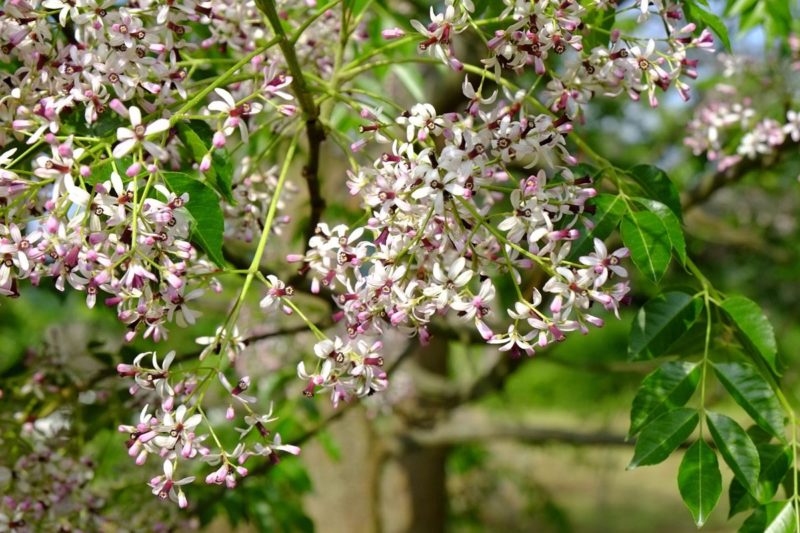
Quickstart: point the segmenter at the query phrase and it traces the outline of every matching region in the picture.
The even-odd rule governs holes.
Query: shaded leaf
[[[682,214],[680,196],[676,188],[664,171],[657,167],[650,165],[636,165],[628,171],[649,198],[657,201],[667,206],[676,216],[680,220],[682,220]]]
[[[570,257],[575,259],[593,250],[593,239],[596,238],[603,240],[608,237],[611,233],[618,225],[624,214],[626,209],[624,200],[620,196],[608,194],[600,194],[589,201],[589,205],[594,205],[596,210],[591,219],[594,224],[594,228],[590,231],[582,231],[578,239],[572,242]]]
[[[125,172],[129,167],[133,165],[133,158],[128,155],[113,161],[104,161],[104,164],[95,165],[92,169],[90,176],[83,179],[85,183],[93,185],[109,181],[116,165],[120,178],[125,182],[130,181]]]
[[[637,361],[651,359],[666,354],[674,343],[691,328],[700,315],[703,305],[701,300],[682,292],[665,292],[648,301],[639,311],[633,322],[630,335],[628,352],[630,360]]]
[[[761,466],[759,480],[759,487],[757,496],[762,503],[767,503],[774,497],[780,484],[789,470],[792,460],[792,453],[791,446],[783,444],[766,444],[757,445]]]
[[[176,124],[178,136],[183,144],[189,149],[195,162],[199,163],[211,149],[213,140],[213,132],[206,122],[199,120],[191,120],[187,122],[181,121]],[[216,190],[230,203],[236,202],[232,195],[232,187],[233,167],[226,150],[222,149],[215,149],[212,153],[212,165],[206,174]]]
[[[708,412],[706,417],[708,424],[709,430],[720,453],[734,474],[753,495],[757,496],[758,486],[758,480],[760,472],[760,460],[756,446],[745,431],[739,424],[729,417],[718,413]]]
[[[693,394],[699,381],[700,373],[700,366],[695,363],[676,361],[674,362],[667,362],[646,377],[639,388],[633,401],[630,416],[630,426],[629,437],[634,436],[648,423],[672,408],[683,406]]]
[[[743,363],[717,363],[712,366],[719,380],[731,396],[759,426],[781,440],[785,440],[784,431],[784,420],[781,407],[771,387],[754,366]]]
[[[646,426],[642,431],[636,443],[633,458],[627,468],[631,469],[641,466],[657,464],[665,460],[679,446],[689,437],[697,425],[699,420],[697,410],[686,408],[679,408],[666,413]]]
[[[691,512],[696,524],[700,527],[704,524],[720,498],[722,487],[722,480],[716,455],[709,445],[702,440],[698,440],[686,451],[678,471],[678,487],[684,502]]]
[[[734,477],[731,481],[729,488],[729,511],[728,518],[745,511],[756,508],[760,503],[753,497],[737,478]]]

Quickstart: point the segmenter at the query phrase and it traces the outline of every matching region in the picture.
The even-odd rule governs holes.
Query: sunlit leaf
[[[696,524],[700,527],[704,524],[720,498],[722,487],[722,481],[717,458],[715,452],[702,440],[698,440],[686,451],[678,472],[678,487],[684,502],[691,512]]]
[[[717,377],[731,396],[748,414],[759,426],[779,439],[784,440],[784,422],[782,410],[773,390],[754,366],[743,363],[714,363],[713,368]]]
[[[718,449],[723,458],[735,475],[752,494],[757,496],[758,482],[760,471],[760,460],[757,448],[743,428],[731,418],[718,413],[708,412],[706,418],[709,430]]]
[[[756,303],[743,296],[728,297],[722,302],[721,307],[733,322],[744,342],[745,346],[751,349],[762,358],[776,374],[780,374],[777,363],[777,345],[773,328],[767,317]]]

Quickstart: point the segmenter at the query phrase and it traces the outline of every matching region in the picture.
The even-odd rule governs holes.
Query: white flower
[[[186,497],[180,486],[194,482],[194,477],[188,477],[177,480],[173,479],[174,473],[174,466],[171,460],[167,459],[163,464],[164,475],[152,479],[149,484],[151,486],[153,494],[164,500],[168,498],[178,504],[180,508],[185,508],[189,505]]]
[[[456,294],[472,279],[473,274],[472,270],[465,268],[466,262],[465,257],[460,257],[449,266],[446,274],[439,262],[434,263],[432,275],[433,280],[431,284],[422,291],[424,295],[435,299],[438,307],[443,308],[450,302],[455,299]]]
[[[165,159],[168,155],[166,150],[161,146],[147,139],[168,130],[170,126],[169,120],[165,119],[159,119],[148,125],[142,124],[141,112],[138,107],[133,106],[128,110],[131,123],[131,128],[121,127],[117,128],[117,135],[119,142],[112,151],[114,158],[121,158],[133,151],[136,147],[140,145],[147,151],[158,159]]]
[[[249,136],[246,121],[243,119],[250,115],[255,114],[261,111],[262,105],[258,103],[245,102],[238,106],[232,95],[227,91],[218,87],[215,92],[223,100],[211,102],[208,106],[208,109],[226,116],[223,127],[223,131],[226,136],[231,135],[235,128],[239,128],[243,142],[247,142]]]
[[[783,127],[783,132],[789,136],[790,136],[792,140],[796,142],[800,142],[800,112],[789,110],[786,115],[787,123]]]
[[[154,438],[154,443],[159,447],[168,450],[174,450],[178,444],[183,443],[191,442],[193,438],[193,430],[198,426],[202,419],[202,414],[195,414],[185,420],[187,412],[187,407],[182,404],[177,409],[174,415],[169,412],[165,412],[161,424],[158,428],[160,434]]]

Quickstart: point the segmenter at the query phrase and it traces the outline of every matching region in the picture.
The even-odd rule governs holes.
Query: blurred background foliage
[[[674,532],[695,530],[675,485],[678,456],[658,466],[625,472],[632,449],[625,437],[631,400],[651,365],[627,362],[627,338],[634,312],[656,289],[651,283],[633,273],[634,300],[630,310],[587,337],[574,336],[526,361],[502,362],[494,349],[471,344],[467,335],[442,331],[434,348],[416,354],[394,372],[389,402],[377,398],[332,412],[322,402],[303,398],[294,377],[294,363],[313,344],[306,334],[266,339],[253,345],[238,364],[253,377],[260,403],[274,402],[280,421],[276,428],[287,441],[305,443],[303,455],[268,468],[257,467],[235,492],[201,486],[190,497],[198,524],[211,531],[431,531],[444,524],[452,531],[653,531]],[[800,159],[796,151],[746,169],[685,212],[688,251],[718,289],[746,295],[763,306],[774,324],[786,371],[785,390],[797,390],[800,335],[798,265],[800,249],[797,215],[800,202]],[[132,503],[150,474],[132,465],[116,428],[131,399],[113,378],[113,366],[155,346],[142,340],[122,345],[123,329],[110,309],[87,310],[80,294],[43,287],[25,291],[24,298],[0,304],[0,378],[5,385],[22,378],[26,361],[55,381],[64,369],[77,373],[78,388],[103,384],[104,396],[83,397],[73,407],[79,437],[71,445],[80,453],[96,458],[96,485],[113,499]],[[689,199],[716,170],[682,145],[692,109],[720,79],[720,68],[708,59],[689,105],[668,97],[657,110],[623,99],[596,98],[589,117],[576,127],[593,148],[622,169],[643,163],[661,166]],[[750,55],[759,67],[736,82],[765,114],[782,117],[798,76],[780,67],[790,30],[798,31],[787,1],[730,0],[711,5],[730,29],[734,53]],[[462,107],[459,76],[438,67],[400,64],[383,66],[373,81],[359,81],[357,86],[407,105],[432,94],[438,112]],[[173,332],[159,353],[174,348],[190,356],[196,337],[213,332],[227,308],[236,284],[223,281],[224,291],[205,300],[197,327]],[[327,145],[325,183],[329,206],[324,218],[330,223],[353,221],[360,213],[342,191],[345,164],[339,151]],[[377,15],[367,23],[368,47],[380,45],[380,29],[406,25],[410,18],[426,19],[429,4],[421,1],[374,2]],[[733,532],[741,522],[742,514],[727,522],[728,503],[723,502],[704,529]],[[355,141],[360,119],[340,108],[330,110],[336,127]],[[269,265],[280,271],[283,257],[302,237],[267,252]],[[692,280],[675,264],[661,287],[685,286]],[[249,330],[275,331],[281,324],[264,324],[256,313],[242,318]],[[465,37],[461,43],[478,59],[481,43]],[[302,303],[322,322],[325,310],[312,300]],[[473,385],[489,372],[493,377],[468,394],[455,393]],[[396,58],[415,54],[414,46],[394,51]],[[222,437],[231,446],[237,438],[231,426]],[[476,2],[478,9],[494,10],[490,2]],[[403,347],[402,339],[391,337],[386,343]],[[36,405],[38,413],[60,406]],[[59,354],[39,361],[42,352]],[[223,421],[223,410],[209,414]],[[711,390],[708,399],[725,397]],[[257,309],[255,297],[245,309]]]

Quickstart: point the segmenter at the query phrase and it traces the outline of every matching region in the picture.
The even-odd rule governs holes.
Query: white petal
[[[116,171],[112,172],[110,177],[112,185],[117,194],[121,196],[124,191],[124,187],[120,175]]]
[[[187,420],[183,424],[186,429],[190,429],[195,427],[200,423],[202,419],[202,415],[198,414],[196,414],[192,416]]]
[[[141,124],[141,112],[137,106],[133,106],[129,108],[129,115],[131,123],[134,126]]]
[[[216,88],[215,91],[220,98],[221,98],[228,104],[229,108],[234,108],[236,105],[235,101],[230,93],[226,90],[220,88]]]
[[[170,125],[169,120],[161,118],[155,121],[147,127],[145,131],[145,135],[148,136],[163,132],[169,129]]]
[[[114,158],[119,158],[123,157],[132,151],[136,143],[136,139],[130,138],[116,145],[113,150],[112,154]]]
[[[215,101],[208,104],[208,109],[215,112],[222,113],[228,113],[230,109],[224,102],[220,101]]]
[[[131,129],[123,127],[119,127],[117,130],[117,136],[118,140],[122,140],[136,137],[135,134]]]

